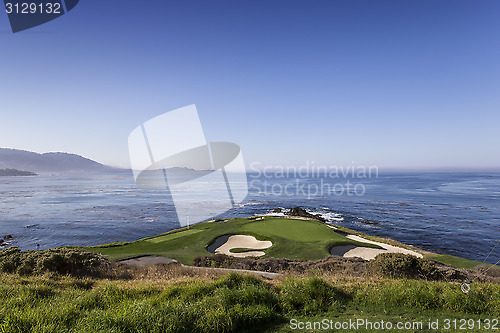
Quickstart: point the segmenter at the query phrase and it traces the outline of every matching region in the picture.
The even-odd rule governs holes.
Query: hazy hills
[[[23,171],[15,169],[0,169],[0,176],[35,176],[38,174],[28,171]],[[1,246],[1,242],[0,244]]]
[[[83,172],[88,173],[125,171],[123,170],[107,166],[87,158],[75,154],[56,152],[58,153],[47,153],[41,154],[33,152],[21,150],[4,148],[0,148],[0,169],[14,169],[39,173],[44,173],[53,172],[64,173]]]

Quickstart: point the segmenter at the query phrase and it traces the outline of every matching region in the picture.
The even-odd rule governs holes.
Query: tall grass
[[[386,280],[382,283],[378,283],[375,285],[359,283],[356,287],[355,295],[353,301],[358,304],[370,309],[380,309],[403,312],[409,310],[425,311],[426,310],[455,312],[465,314],[484,314],[494,316],[500,316],[500,285],[496,284],[480,283],[473,284],[470,292],[466,294],[462,292],[459,284],[442,282],[430,282],[419,280],[402,280]]]
[[[420,312],[449,313],[498,317],[500,313],[500,284],[474,283],[468,295],[462,293],[458,284],[413,280],[359,280],[333,283],[322,278],[285,278],[271,283],[251,275],[230,274],[216,279],[175,279],[171,281],[151,280],[117,281],[90,279],[80,279],[68,276],[58,277],[37,276],[23,277],[13,274],[1,274],[0,279],[0,332],[237,332],[245,330],[259,331],[265,327],[279,327],[293,317],[326,315],[336,317],[353,310],[374,316],[391,314],[417,316]]]

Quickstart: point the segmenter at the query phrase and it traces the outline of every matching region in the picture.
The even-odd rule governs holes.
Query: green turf
[[[273,243],[273,247],[262,250],[270,257],[308,260],[321,259],[328,255],[331,247],[338,245],[353,245],[379,248],[375,245],[353,241],[337,233],[325,224],[319,221],[267,217],[261,220],[235,219],[219,222],[210,222],[198,224],[187,228],[177,230],[154,237],[123,244],[111,244],[86,248],[90,251],[101,253],[110,259],[115,260],[140,255],[157,255],[175,259],[186,264],[191,264],[193,259],[197,256],[211,255],[206,248],[219,236],[230,234],[240,234],[251,235],[260,240],[268,240]]]
[[[311,242],[332,240],[332,237],[338,240],[345,238],[336,233],[326,229],[324,224],[316,223],[310,221],[286,219],[274,219],[273,223],[269,223],[267,219],[245,225],[244,230],[255,233],[269,235],[273,235],[295,241],[304,242]]]
[[[245,248],[234,248],[229,251],[229,252],[234,253],[242,253],[254,251],[262,251],[260,250]]]
[[[242,234],[255,236],[259,240],[268,240],[274,243],[272,247],[262,250],[266,253],[265,257],[285,258],[307,260],[321,259],[328,255],[331,247],[341,245],[354,245],[375,248],[380,248],[375,245],[353,241],[336,232],[324,223],[318,221],[287,218],[266,217],[261,220],[238,218],[225,221],[201,223],[187,228],[179,229],[154,237],[142,239],[134,242],[114,243],[86,248],[87,250],[103,254],[111,260],[115,260],[140,255],[157,255],[175,259],[186,264],[191,264],[194,257],[212,255],[206,249],[217,237],[229,234]],[[473,269],[482,263],[448,255],[434,254],[425,254],[425,258],[432,259],[460,268]],[[366,235],[338,226],[339,231],[346,233],[359,235],[368,239],[403,247],[418,251],[419,249],[388,239]],[[251,251],[251,249],[234,249],[230,252],[237,253]]]
[[[183,237],[203,231],[204,230],[198,229],[190,229],[186,230],[181,231],[183,232],[178,232],[169,234],[162,236],[155,237],[148,239],[144,240],[147,242],[154,243],[159,243],[175,239],[181,237]]]
[[[427,254],[424,258],[436,260],[455,267],[460,268],[473,269],[479,265],[482,265],[483,263],[476,261],[461,258],[452,256],[451,255],[435,254]]]

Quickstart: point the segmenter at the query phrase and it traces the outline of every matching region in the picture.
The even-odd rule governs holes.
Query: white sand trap
[[[265,255],[265,252],[261,251],[252,251],[237,253],[233,253],[229,250],[239,248],[258,249],[264,249],[268,248],[272,246],[272,241],[258,241],[255,237],[246,235],[232,235],[227,238],[225,243],[215,249],[215,253],[225,254],[230,256],[243,258],[252,256],[257,257]]]
[[[376,249],[364,247],[348,246],[343,246],[333,247],[330,254],[339,255],[343,253],[342,257],[359,257],[366,260],[373,260],[378,254],[385,253],[401,253],[415,256],[421,258],[423,257],[423,255],[414,251],[394,246],[379,242],[372,241],[355,235],[347,235],[346,237],[350,239],[355,241],[373,244],[378,245],[384,249]]]

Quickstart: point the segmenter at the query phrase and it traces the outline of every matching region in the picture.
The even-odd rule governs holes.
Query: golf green
[[[285,258],[307,260],[321,259],[329,255],[329,251],[333,246],[344,245],[352,245],[379,248],[375,245],[353,241],[336,232],[326,224],[320,221],[289,218],[265,217],[259,220],[247,218],[239,218],[218,222],[207,222],[194,225],[189,228],[177,229],[164,234],[131,242],[90,247],[85,248],[90,251],[100,253],[112,260],[142,255],[156,255],[174,259],[185,264],[191,264],[194,257],[212,255],[206,248],[220,236],[234,234],[254,236],[259,240],[271,241],[273,245],[269,248],[264,250],[266,257]]]

